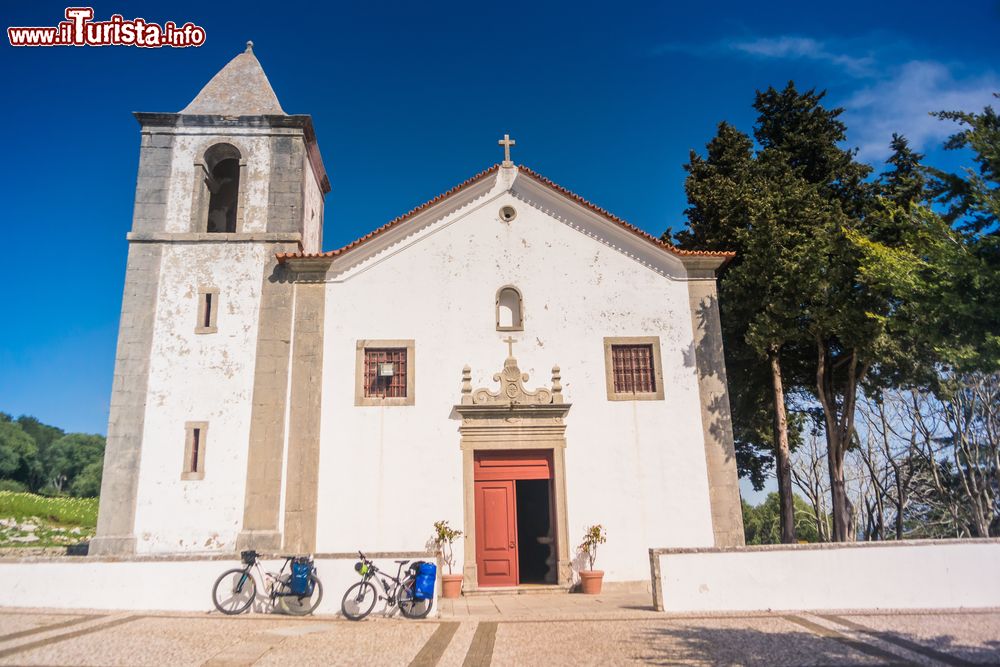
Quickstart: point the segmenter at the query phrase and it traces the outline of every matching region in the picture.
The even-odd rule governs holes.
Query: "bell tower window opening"
[[[210,233],[235,233],[237,229],[237,216],[239,201],[241,155],[238,149],[229,144],[217,144],[206,150],[204,164],[205,176],[204,180],[209,196],[207,211],[206,231]]]

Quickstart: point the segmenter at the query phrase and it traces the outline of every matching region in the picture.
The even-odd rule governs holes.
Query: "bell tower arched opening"
[[[205,183],[210,194],[206,222],[206,231],[210,233],[235,233],[237,229],[237,215],[239,204],[240,174],[240,165],[241,155],[238,149],[230,144],[223,143],[212,146],[206,151],[204,161],[206,174]]]

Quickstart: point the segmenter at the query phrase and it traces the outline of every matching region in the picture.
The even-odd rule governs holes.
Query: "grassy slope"
[[[37,547],[73,544],[92,537],[96,526],[98,498],[51,498],[28,493],[19,493],[0,491],[0,546],[14,546]],[[35,535],[39,540],[28,542],[21,542],[11,538]],[[36,526],[34,530],[23,530],[25,524]]]

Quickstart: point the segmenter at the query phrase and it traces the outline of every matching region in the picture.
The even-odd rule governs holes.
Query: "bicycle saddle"
[[[398,564],[405,564],[411,561],[407,560],[395,560],[394,562]]]

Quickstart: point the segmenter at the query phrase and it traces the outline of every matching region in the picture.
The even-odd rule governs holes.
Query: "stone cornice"
[[[233,116],[189,114],[157,112],[135,112],[133,114],[144,130],[155,128],[216,128],[220,130],[237,130],[243,128],[266,129],[297,129],[303,132],[310,164],[323,193],[328,193],[332,188],[319,150],[317,137],[310,115],[267,115]]]
[[[227,243],[287,243],[291,242],[300,243],[302,238],[301,232],[262,232],[228,233],[184,232],[179,233],[161,232],[129,232],[126,237],[129,242],[148,243],[179,243],[202,242]]]
[[[475,420],[499,420],[513,424],[515,420],[560,419],[565,417],[573,404],[567,403],[551,404],[460,404],[454,406],[455,411],[468,421]]]
[[[725,547],[700,547],[650,548],[649,552],[651,556],[668,555],[682,555],[724,553],[744,553],[782,551],[834,550],[841,549],[940,546],[952,546],[974,544],[1000,544],[1000,538],[957,538],[955,539],[921,539],[851,542],[757,545]]]
[[[681,258],[681,261],[687,271],[689,280],[715,280],[718,269],[728,262],[732,258],[724,257],[686,256]]]

